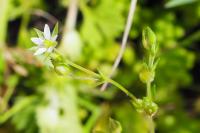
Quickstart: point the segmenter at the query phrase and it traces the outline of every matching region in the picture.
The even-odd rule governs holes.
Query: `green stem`
[[[83,67],[74,63],[71,61],[67,60],[66,63],[71,66],[77,69],[90,75],[96,77],[100,78],[100,75],[90,70],[86,69]]]
[[[109,78],[104,79],[107,81],[105,82],[108,82],[117,87],[118,88],[127,95],[135,102],[137,101],[137,98],[125,88],[120,84],[113,80]]]
[[[132,100],[136,102],[137,98],[125,88],[121,85],[115,81],[111,79],[103,74],[102,73],[98,74],[79,65],[72,62],[73,61],[67,60],[65,61],[67,66],[68,65],[69,65],[77,69],[90,75],[99,78],[97,79],[102,79],[103,77],[104,82],[108,82],[114,85],[115,86],[130,97]],[[56,51],[58,55],[59,54],[60,55],[58,51]]]
[[[110,83],[117,87],[119,89],[126,94],[134,101],[138,100],[137,99],[136,97],[125,88],[120,84],[115,81],[104,75],[101,75],[89,70],[82,67],[68,60],[67,59],[67,64],[75,68],[88,74],[99,78],[103,78],[105,81]]]
[[[147,85],[147,97],[151,100],[152,100],[151,87],[151,82],[149,82],[145,85]]]
[[[148,121],[149,125],[149,133],[155,133],[155,128],[153,118],[151,116],[147,116]]]
[[[0,30],[1,28],[0,37],[0,45],[3,45],[5,43],[7,30],[7,24],[9,19],[8,16],[9,16],[8,13],[9,9],[9,5],[11,0],[0,0]]]

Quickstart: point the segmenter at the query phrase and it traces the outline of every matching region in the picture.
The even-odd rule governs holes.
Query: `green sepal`
[[[160,60],[160,58],[157,58],[155,61],[154,65],[153,66],[153,70],[155,70]]]
[[[57,22],[54,28],[52,33],[52,37],[56,36],[58,33],[58,22]]]
[[[45,38],[43,36],[43,32],[35,28],[34,29],[37,34],[39,38]]]

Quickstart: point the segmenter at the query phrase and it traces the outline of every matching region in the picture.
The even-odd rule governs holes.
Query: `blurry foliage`
[[[103,120],[104,106],[101,106],[102,103],[109,103],[109,115],[105,117],[107,124],[102,124],[110,127],[118,127],[116,133],[120,132],[121,128],[123,133],[147,133],[148,125],[143,117],[135,112],[133,108],[130,104],[126,96],[118,92],[114,87],[110,86],[105,93],[95,89],[93,82],[82,80],[75,80],[65,79],[57,75],[48,68],[44,68],[41,61],[26,54],[22,54],[31,46],[30,36],[34,35],[32,26],[41,28],[47,22],[50,24],[54,23],[43,14],[37,15],[34,12],[39,9],[48,12],[54,12],[55,17],[65,17],[67,8],[69,4],[69,0],[52,1],[58,7],[52,9],[55,5],[48,1],[44,0],[0,0],[0,28],[2,32],[0,34],[0,52],[4,53],[10,50],[1,46],[15,46],[11,52],[14,63],[9,64],[9,60],[5,54],[0,54],[0,108],[1,106],[0,119],[1,127],[6,133],[7,127],[4,122],[11,123],[17,132],[28,133],[69,133],[74,132],[79,133],[83,131],[87,133],[99,126],[99,121]],[[143,86],[139,81],[138,74],[142,66],[141,60],[143,53],[139,42],[141,42],[141,32],[144,26],[150,26],[156,33],[161,49],[160,57],[161,57],[156,74],[157,93],[156,98],[161,109],[156,117],[156,126],[157,132],[164,133],[197,133],[200,128],[199,112],[194,113],[193,105],[188,112],[188,104],[194,104],[196,97],[194,97],[192,103],[186,101],[192,100],[183,94],[185,89],[189,90],[192,94],[200,92],[192,89],[198,88],[199,82],[194,84],[193,79],[199,78],[194,75],[191,71],[197,71],[194,65],[199,64],[199,40],[200,2],[193,0],[172,0],[164,2],[160,0],[158,3],[151,1],[144,0],[138,2],[132,29],[130,34],[129,45],[126,50],[121,64],[115,75],[115,80],[122,84],[140,96],[144,93]],[[98,68],[108,75],[113,62],[120,47],[120,42],[124,27],[130,2],[129,0],[81,0],[79,7],[79,14],[77,24],[76,34],[80,36],[80,40],[83,45],[81,50],[79,62],[88,68],[95,70]],[[14,89],[7,102],[2,104],[2,99],[12,86]],[[6,111],[1,109],[3,104],[8,104]],[[5,81],[14,77],[17,84],[11,81]],[[11,26],[16,31],[12,33],[8,31]],[[23,75],[23,70],[27,71],[27,75]],[[16,71],[16,64],[21,71]],[[64,27],[63,20],[59,24]],[[18,25],[19,29],[12,25],[13,24]],[[15,42],[16,44],[7,44],[10,42]],[[13,35],[17,41],[13,41]],[[81,77],[83,74],[78,73]],[[111,117],[115,119],[108,119]]]
[[[0,76],[1,74],[0,79],[0,84],[2,84],[3,80],[3,76],[2,76],[5,69],[5,61],[2,53],[0,56]],[[1,51],[0,51],[1,53],[3,52]]]
[[[179,6],[192,3],[197,2],[197,0],[170,0],[168,3],[167,2],[165,6],[168,8],[176,7]]]

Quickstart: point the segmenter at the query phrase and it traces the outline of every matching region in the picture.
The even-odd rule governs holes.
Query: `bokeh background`
[[[98,68],[106,74],[110,73],[114,61],[118,53],[130,5],[131,0],[79,0],[77,4],[75,0],[0,0],[0,133],[89,133],[98,129],[105,129],[107,125],[107,118],[111,117],[120,122],[124,133],[148,133],[148,128],[146,120],[142,115],[137,113],[131,104],[128,97],[113,86],[109,86],[107,90],[101,93],[92,81],[74,79],[68,76],[60,76],[48,68],[43,61],[33,55],[29,48],[35,45],[29,39],[36,35],[33,28],[37,28],[43,30],[44,24],[48,24],[52,29],[57,21],[59,24],[59,43],[58,50],[69,59],[85,67],[94,71]],[[155,117],[156,133],[200,133],[200,20],[200,4],[199,0],[138,0],[136,11],[134,15],[133,25],[129,36],[128,45],[125,51],[122,61],[113,78],[118,82],[127,88],[138,97],[141,98],[145,95],[145,85],[139,81],[138,74],[142,64],[144,53],[141,43],[141,34],[142,30],[145,26],[149,26],[155,31],[160,47],[160,60],[156,73],[156,78],[155,82],[156,88],[155,99],[159,106],[159,111]],[[85,76],[84,74],[75,71],[78,75]]]

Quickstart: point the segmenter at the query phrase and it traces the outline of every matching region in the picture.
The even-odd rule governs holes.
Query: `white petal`
[[[45,39],[46,39],[50,40],[51,38],[51,34],[49,26],[46,24],[45,23],[44,31],[44,35]]]
[[[43,40],[39,38],[34,37],[30,39],[32,40],[31,41],[36,44],[38,45],[42,45],[43,41]]]
[[[48,48],[47,52],[52,52],[54,48],[55,47],[52,47]]]
[[[56,40],[58,36],[58,35],[53,36],[55,37],[51,37],[52,42],[53,41],[57,41]]]
[[[45,53],[47,49],[45,48],[40,48],[33,54],[36,55],[40,55],[44,53],[44,51]]]

